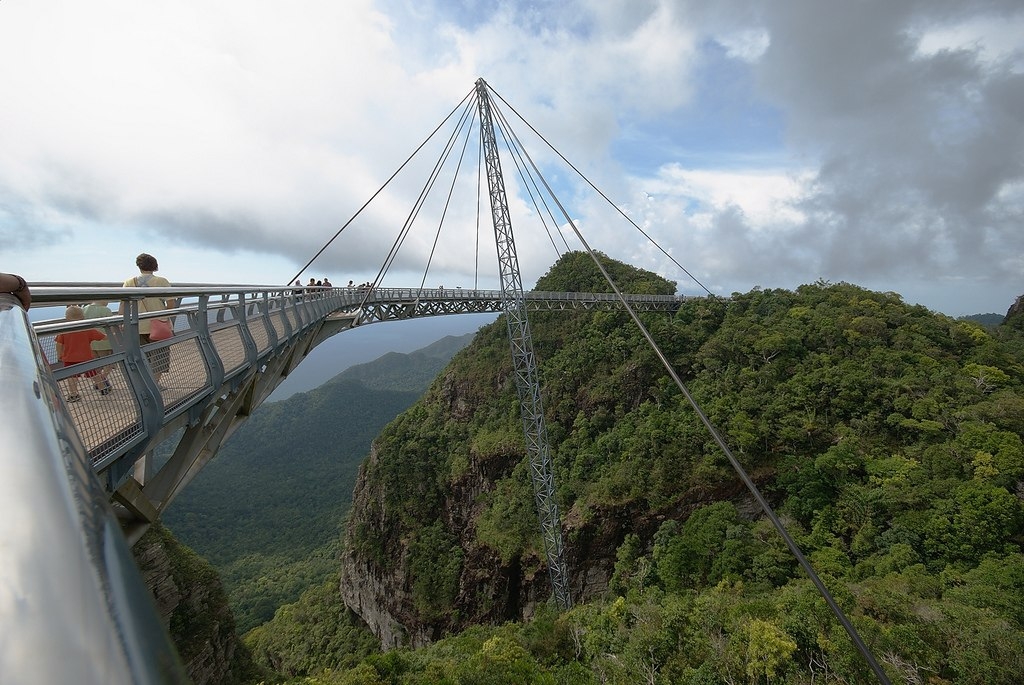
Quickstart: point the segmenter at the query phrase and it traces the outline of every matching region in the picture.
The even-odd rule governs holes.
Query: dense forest
[[[362,472],[341,551],[401,582],[391,589],[410,633],[437,635],[429,646],[380,652],[359,621],[339,603],[336,582],[316,587],[245,638],[255,657],[293,683],[875,683],[863,659],[625,313],[549,313],[531,317],[576,605],[560,615],[549,604],[503,320],[481,330],[416,404],[383,430]],[[1024,661],[1024,315],[990,328],[907,304],[895,293],[871,292],[850,284],[821,282],[790,290],[775,289],[686,301],[675,315],[642,315],[654,339],[779,515],[893,683],[1017,684]],[[536,284],[538,290],[608,290],[586,255],[569,254]],[[673,292],[675,284],[607,259],[609,269],[624,292]],[[491,578],[518,578],[499,598]]]

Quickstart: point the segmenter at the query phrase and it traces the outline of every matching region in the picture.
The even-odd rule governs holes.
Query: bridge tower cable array
[[[469,99],[473,93],[472,89],[417,147],[389,177],[337,231],[319,249],[287,282],[289,285],[301,276],[305,270],[311,266],[316,259],[326,251],[330,246],[388,186],[442,128]]]
[[[791,536],[780,519],[736,457],[716,427],[690,392],[633,307],[628,303],[595,251],[589,244],[542,176],[539,177],[565,218],[566,225],[570,227],[632,320],[675,384],[697,415],[740,479],[758,503],[766,516],[776,529],[795,558],[812,582],[878,680],[883,685],[891,685],[888,677],[868,647]]]
[[[601,199],[624,219],[681,271],[709,296],[713,296],[712,292],[646,231],[623,210],[620,205],[615,202],[581,171],[560,151],[556,148],[527,120],[509,103],[500,94],[495,92],[496,97],[512,112],[560,159],[584,182],[601,197]],[[530,163],[536,169],[531,158]]]
[[[571,608],[568,573],[564,557],[559,511],[556,499],[549,447],[539,386],[537,366],[526,310],[526,306],[495,134],[487,83],[482,78],[476,82],[476,88],[489,194],[497,248],[501,285],[502,308],[506,318],[521,409],[523,427],[530,464],[535,500],[554,598],[561,609]]]
[[[627,301],[596,253],[585,238],[531,159],[530,163],[543,184],[546,192],[558,208],[566,225],[571,229],[633,321],[676,385],[725,456],[736,473],[781,536],[798,563],[808,576],[881,685],[889,685],[890,681],[871,651],[788,532],[776,513],[749,476],[715,426],[692,395],[635,310]],[[614,204],[570,162],[552,147],[556,154],[568,164],[610,204],[649,240],[674,262],[675,260]],[[705,287],[678,263],[679,267],[699,285]],[[481,90],[482,78],[476,85]],[[539,136],[535,129],[526,122],[529,127]],[[486,91],[480,99],[486,96]]]

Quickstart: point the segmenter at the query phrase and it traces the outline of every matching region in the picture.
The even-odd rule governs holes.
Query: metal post
[[[513,363],[521,407],[523,428],[529,457],[536,504],[554,597],[562,610],[571,608],[568,573],[564,558],[559,511],[556,501],[550,454],[539,387],[537,368],[526,311],[526,306],[495,136],[486,81],[478,79],[476,86],[491,208],[496,240],[501,283],[502,308],[506,319],[512,350]]]

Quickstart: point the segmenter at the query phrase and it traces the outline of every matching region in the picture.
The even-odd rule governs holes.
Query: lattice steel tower
[[[487,85],[483,79],[477,79],[476,88],[491,208],[496,240],[501,283],[502,308],[507,322],[524,432],[529,458],[535,499],[554,597],[562,610],[572,607],[568,585],[569,580],[564,558],[559,511],[556,501],[550,454],[539,387],[537,368],[527,316],[525,300],[495,136]]]

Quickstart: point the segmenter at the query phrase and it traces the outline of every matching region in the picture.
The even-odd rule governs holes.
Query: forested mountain
[[[371,441],[389,421],[411,405],[451,357],[472,339],[471,335],[457,337],[449,336],[411,354],[389,354],[373,362],[351,367],[315,390],[259,407],[164,514],[164,523],[179,540],[201,554],[217,568],[227,587],[240,632],[269,620],[278,606],[297,600],[302,591],[337,573],[336,555],[341,521],[350,504],[358,464],[368,455]]]
[[[874,682],[866,665],[625,313],[558,313],[531,316],[576,608],[558,617],[545,607],[549,589],[535,513],[503,320],[484,328],[418,402],[383,430],[360,474],[342,551],[342,597],[390,645],[432,645],[370,657],[354,669],[322,673],[316,682],[361,683],[493,682],[744,683]],[[653,314],[642,317],[668,359],[782,518],[894,682],[1016,683],[1024,669],[1024,319],[1012,316],[994,331],[905,304],[896,294],[822,282],[792,290],[767,290],[685,302],[676,315]],[[539,290],[607,290],[587,256],[570,253],[536,285]],[[673,293],[675,284],[608,259],[608,267],[623,291]]]
[[[353,366],[327,383],[350,381],[358,381],[370,389],[423,393],[456,353],[470,343],[474,334],[458,336],[447,336],[421,349],[408,354],[388,352],[373,362]]]

